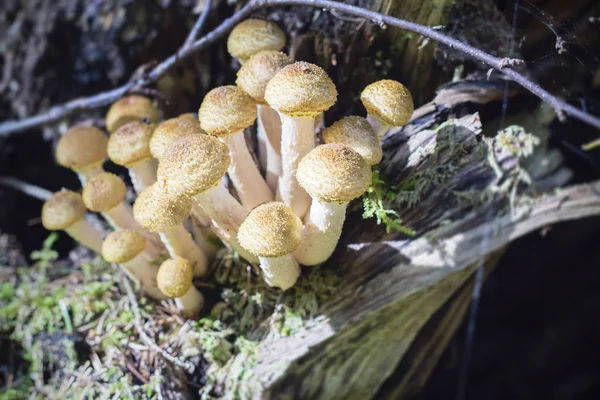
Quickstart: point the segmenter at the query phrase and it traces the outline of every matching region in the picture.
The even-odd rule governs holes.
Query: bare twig
[[[600,129],[600,119],[575,107],[556,97],[511,67],[521,63],[517,60],[499,58],[450,37],[441,32],[420,24],[385,15],[341,2],[326,0],[250,0],[245,6],[232,16],[224,21],[213,30],[188,46],[184,45],[175,53],[156,66],[144,77],[136,81],[127,83],[115,89],[88,97],[76,99],[54,107],[38,115],[20,120],[9,120],[0,124],[0,137],[58,120],[78,110],[102,107],[115,101],[133,87],[143,86],[153,83],[180,60],[200,51],[227,33],[238,23],[259,9],[288,5],[298,5],[332,10],[367,19],[383,28],[389,25],[421,35],[465,54],[499,71],[553,107],[559,116],[567,115]]]
[[[195,23],[182,47],[185,48],[191,46],[198,36],[206,22],[212,7],[212,0],[205,0],[204,8]]]
[[[191,373],[195,368],[193,364],[180,359],[170,354],[155,343],[146,333],[143,327],[142,319],[138,303],[132,288],[127,277],[123,275],[121,281],[126,292],[127,297],[130,303],[132,311],[134,315],[134,324],[139,334],[140,338],[145,345],[151,348],[168,361],[182,368]],[[118,270],[118,266],[114,265],[115,270]]]
[[[10,177],[0,176],[0,185],[12,188],[23,193],[40,200],[45,201],[52,197],[52,193],[48,190],[32,184],[23,181],[16,178]]]

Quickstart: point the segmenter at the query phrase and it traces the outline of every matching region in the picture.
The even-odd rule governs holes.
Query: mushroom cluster
[[[92,126],[75,126],[63,135],[56,150],[56,161],[78,173],[83,186],[82,194],[64,190],[55,194],[42,208],[42,222],[47,229],[64,230],[83,245],[99,253],[109,262],[120,264],[148,295],[156,299],[171,297],[182,311],[198,312],[204,303],[203,296],[193,284],[193,278],[204,276],[215,253],[213,235],[249,262],[260,266],[264,280],[270,286],[285,290],[293,287],[301,274],[301,266],[315,266],[324,262],[333,254],[341,234],[348,203],[362,195],[371,184],[371,167],[382,160],[381,139],[390,128],[407,124],[413,111],[413,102],[409,91],[397,81],[383,80],[368,85],[360,96],[368,117],[348,116],[334,123],[324,131],[322,145],[315,145],[315,127],[337,100],[336,86],[321,67],[307,62],[295,61],[281,51],[285,46],[285,35],[274,22],[249,18],[232,30],[227,43],[228,53],[241,64],[235,85],[216,87],[206,94],[196,115],[189,113],[162,121],[160,111],[151,100],[141,96],[126,96],[112,105],[106,116],[106,127],[111,136]],[[102,170],[107,156],[114,163],[127,169],[137,196],[133,207],[125,201],[126,185],[120,177]],[[114,231],[105,237],[84,219],[86,210],[101,213]],[[255,123],[258,143],[256,156],[243,133]],[[155,262],[165,255],[169,257],[160,266]]]

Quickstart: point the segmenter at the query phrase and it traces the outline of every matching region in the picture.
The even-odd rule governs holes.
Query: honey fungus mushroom
[[[359,197],[367,190],[371,183],[371,167],[360,154],[348,146],[336,143],[322,145],[315,148],[301,161],[298,170],[298,181],[312,197],[312,204],[303,229],[302,242],[294,254],[299,263],[309,266],[320,264],[328,259],[334,251],[341,234],[346,212],[347,204],[352,200]]]
[[[93,126],[85,125],[78,125],[69,129],[60,139],[55,152],[56,160],[61,166],[71,169],[77,173],[82,185],[85,185],[88,180],[99,173],[104,172],[102,166],[107,156],[107,147],[108,137],[101,131]]]
[[[175,118],[172,118],[164,121],[159,124],[154,131],[149,144],[151,155],[158,160],[161,159],[166,149],[175,141],[181,137],[193,134],[205,134],[206,132],[200,127],[200,123],[196,117],[192,114],[188,113]]]
[[[404,126],[410,119],[414,110],[414,105],[412,96],[409,90],[400,83],[394,80],[385,79],[373,83],[364,88],[361,94],[361,101],[367,112],[367,118],[369,122],[373,127],[381,139],[391,127],[400,126]]]
[[[263,178],[248,148],[243,130],[254,123],[257,113],[255,102],[237,87],[229,85],[215,88],[207,93],[198,111],[198,115],[201,126],[207,133],[220,137],[227,145],[231,155],[228,170],[229,176],[239,196],[241,203],[249,210],[262,203],[267,202],[273,199],[273,194]]]
[[[193,269],[190,263],[186,259],[180,258],[173,258],[163,262],[159,268],[157,276],[157,284],[160,291],[169,297],[174,298],[178,308],[182,311],[190,313],[196,313],[201,310],[204,304],[204,296],[193,286]]]
[[[265,90],[265,99],[269,105],[279,113],[282,123],[281,157],[282,163],[282,170],[278,185],[277,198],[292,208],[296,215],[302,218],[310,205],[310,197],[295,179],[299,161],[310,151],[314,148],[314,133],[315,117],[335,104],[337,97],[337,91],[333,83],[324,70],[316,65],[304,62],[296,62],[280,69],[268,83]]]
[[[271,50],[280,51],[285,46],[286,42],[285,34],[276,23],[268,20],[258,19],[247,19],[234,27],[229,36],[227,42],[227,49],[230,55],[235,58],[242,64],[252,55],[264,50]]]
[[[76,241],[96,252],[100,255],[102,245],[103,237],[102,233],[96,229],[84,219],[86,212],[86,208],[81,196],[77,193],[69,190],[62,190],[57,192],[43,204],[41,215],[42,225],[49,230],[63,230]]]
[[[160,110],[154,106],[151,100],[143,96],[135,95],[131,95],[122,98],[113,103],[109,109],[106,116],[106,128],[110,133],[114,132],[122,126],[131,122],[140,122],[144,120],[151,123],[158,123],[161,118]]]
[[[378,135],[366,119],[358,116],[348,116],[337,121],[324,131],[323,137],[324,143],[337,143],[346,145],[350,147],[360,154],[370,165],[378,164],[382,158],[382,151]]]
[[[300,268],[293,256],[293,252],[299,247],[302,236],[302,222],[289,207],[280,202],[271,202],[259,206],[252,210],[240,227],[238,234],[238,240],[245,249],[259,257],[260,265],[265,281],[269,286],[278,287],[286,291],[295,284],[300,274]]]

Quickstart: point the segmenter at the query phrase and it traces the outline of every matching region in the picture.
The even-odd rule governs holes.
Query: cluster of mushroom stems
[[[340,238],[348,203],[362,195],[371,184],[371,167],[382,160],[381,140],[390,127],[406,125],[413,111],[412,96],[404,86],[394,80],[381,80],[367,86],[360,95],[367,112],[367,117],[346,116],[323,131],[323,145],[315,145],[316,127],[337,100],[337,88],[323,69],[316,65],[301,61],[294,62],[284,53],[285,35],[274,22],[250,18],[234,28],[227,41],[228,52],[241,64],[235,85],[217,87],[207,93],[196,115],[190,113],[162,121],[160,111],[150,99],[136,95],[126,96],[112,105],[106,116],[107,135],[95,126],[74,126],[61,137],[56,150],[58,163],[77,172],[83,187],[82,193],[66,190],[59,191],[42,206],[42,222],[47,229],[65,231],[77,241],[100,254],[108,262],[120,264],[148,295],[156,299],[174,298],[180,310],[195,313],[203,307],[203,297],[193,284],[193,279],[204,277],[216,252],[215,237],[249,262],[260,266],[263,279],[268,285],[286,290],[294,286],[301,273],[301,266],[315,266],[324,262],[332,255]],[[102,169],[107,156],[114,163],[127,169],[137,196],[132,208],[126,201],[126,185],[120,177]],[[85,218],[87,210],[100,213],[114,230],[106,236],[87,222]],[[251,149],[243,132],[256,124],[258,150]],[[158,266],[156,262],[166,255],[168,259]]]

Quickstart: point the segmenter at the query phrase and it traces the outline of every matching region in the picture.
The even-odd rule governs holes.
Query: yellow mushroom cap
[[[202,134],[206,133],[201,128],[198,119],[192,114],[184,114],[184,115],[174,118],[169,119],[163,122],[156,128],[150,141],[150,151],[153,157],[160,160],[168,147],[176,140],[184,136],[192,134]]]
[[[411,93],[407,88],[400,83],[394,80],[380,80],[369,85],[361,92],[361,101],[369,114],[378,119],[381,123],[391,126],[404,126],[410,119],[414,110],[414,105]]]
[[[259,19],[247,19],[236,26],[231,32],[228,38],[227,45],[227,49],[230,55],[243,63],[251,56],[256,53],[263,50],[272,50],[279,51],[285,46],[286,40],[284,33],[277,24],[271,21]]]
[[[82,195],[85,206],[90,210],[96,212],[103,212],[108,211],[115,207],[124,200],[126,193],[126,186],[122,179],[111,173],[104,172],[94,176],[87,183],[83,190]]]
[[[101,250],[103,259],[110,263],[123,263],[131,260],[141,253],[145,248],[146,242],[144,236],[137,232],[132,230],[121,230],[110,233],[103,241]]]
[[[311,196],[330,203],[346,203],[362,195],[369,187],[371,183],[371,167],[356,151],[346,145],[334,143],[318,146],[312,150],[300,161],[297,172],[297,179],[299,183]]]
[[[253,124],[257,116],[256,104],[251,98],[236,86],[229,85],[215,88],[207,93],[198,111],[198,117],[200,122],[201,128],[211,135],[222,136],[238,132]]]
[[[68,190],[62,190],[57,192],[49,199],[45,202],[42,208],[42,223],[44,227],[49,230],[62,230],[66,229],[83,218],[86,212],[85,206],[81,197],[78,193]]]
[[[108,137],[101,131],[93,126],[79,125],[68,130],[59,140],[56,150],[56,160],[61,166],[72,169],[76,171],[82,171],[95,168],[101,165],[107,156],[107,145]]]
[[[305,62],[297,62],[281,68],[266,86],[264,97],[269,106],[281,113],[293,116],[313,116],[325,111],[335,104],[337,97],[336,87],[325,71],[320,66]]]
[[[116,164],[127,167],[141,161],[148,160],[152,158],[150,151],[150,142],[156,125],[142,122],[132,122],[122,126],[111,135],[108,141],[107,149],[109,158]]]
[[[144,189],[138,196],[133,206],[134,219],[145,229],[152,232],[161,232],[181,223],[190,215],[192,206],[191,198],[183,196],[171,196],[162,191],[158,185],[154,184]]]
[[[145,118],[152,123],[159,123],[161,116],[160,110],[154,106],[151,100],[145,97],[137,95],[130,95],[122,98],[112,104],[106,116],[106,127],[108,131],[112,133],[122,126],[130,122],[141,121]]]
[[[161,185],[161,189],[172,195],[179,196],[183,195],[192,196],[203,192],[217,185],[227,171],[230,163],[229,149],[221,140],[216,137],[208,135],[188,135],[177,140],[168,148],[161,159],[157,173],[157,183]]]
[[[186,260],[182,258],[175,258],[164,261],[159,268],[156,279],[159,290],[167,296],[174,298],[183,297],[192,286],[193,274],[193,269],[190,263]]]
[[[252,55],[242,66],[238,72],[236,83],[239,88],[250,96],[256,103],[265,104],[265,88],[268,83],[281,68],[291,64],[291,60],[287,54],[278,51],[266,50]]]
[[[337,121],[331,126],[324,131],[323,138],[326,143],[338,143],[346,145],[358,152],[370,165],[378,164],[382,158],[382,151],[379,139],[375,131],[366,119],[358,116],[348,116]]]
[[[238,238],[239,242],[247,251],[260,257],[279,257],[291,253],[297,249],[301,243],[303,226],[302,222],[288,206],[280,202],[270,202],[258,206],[251,211],[241,225],[238,231]]]

